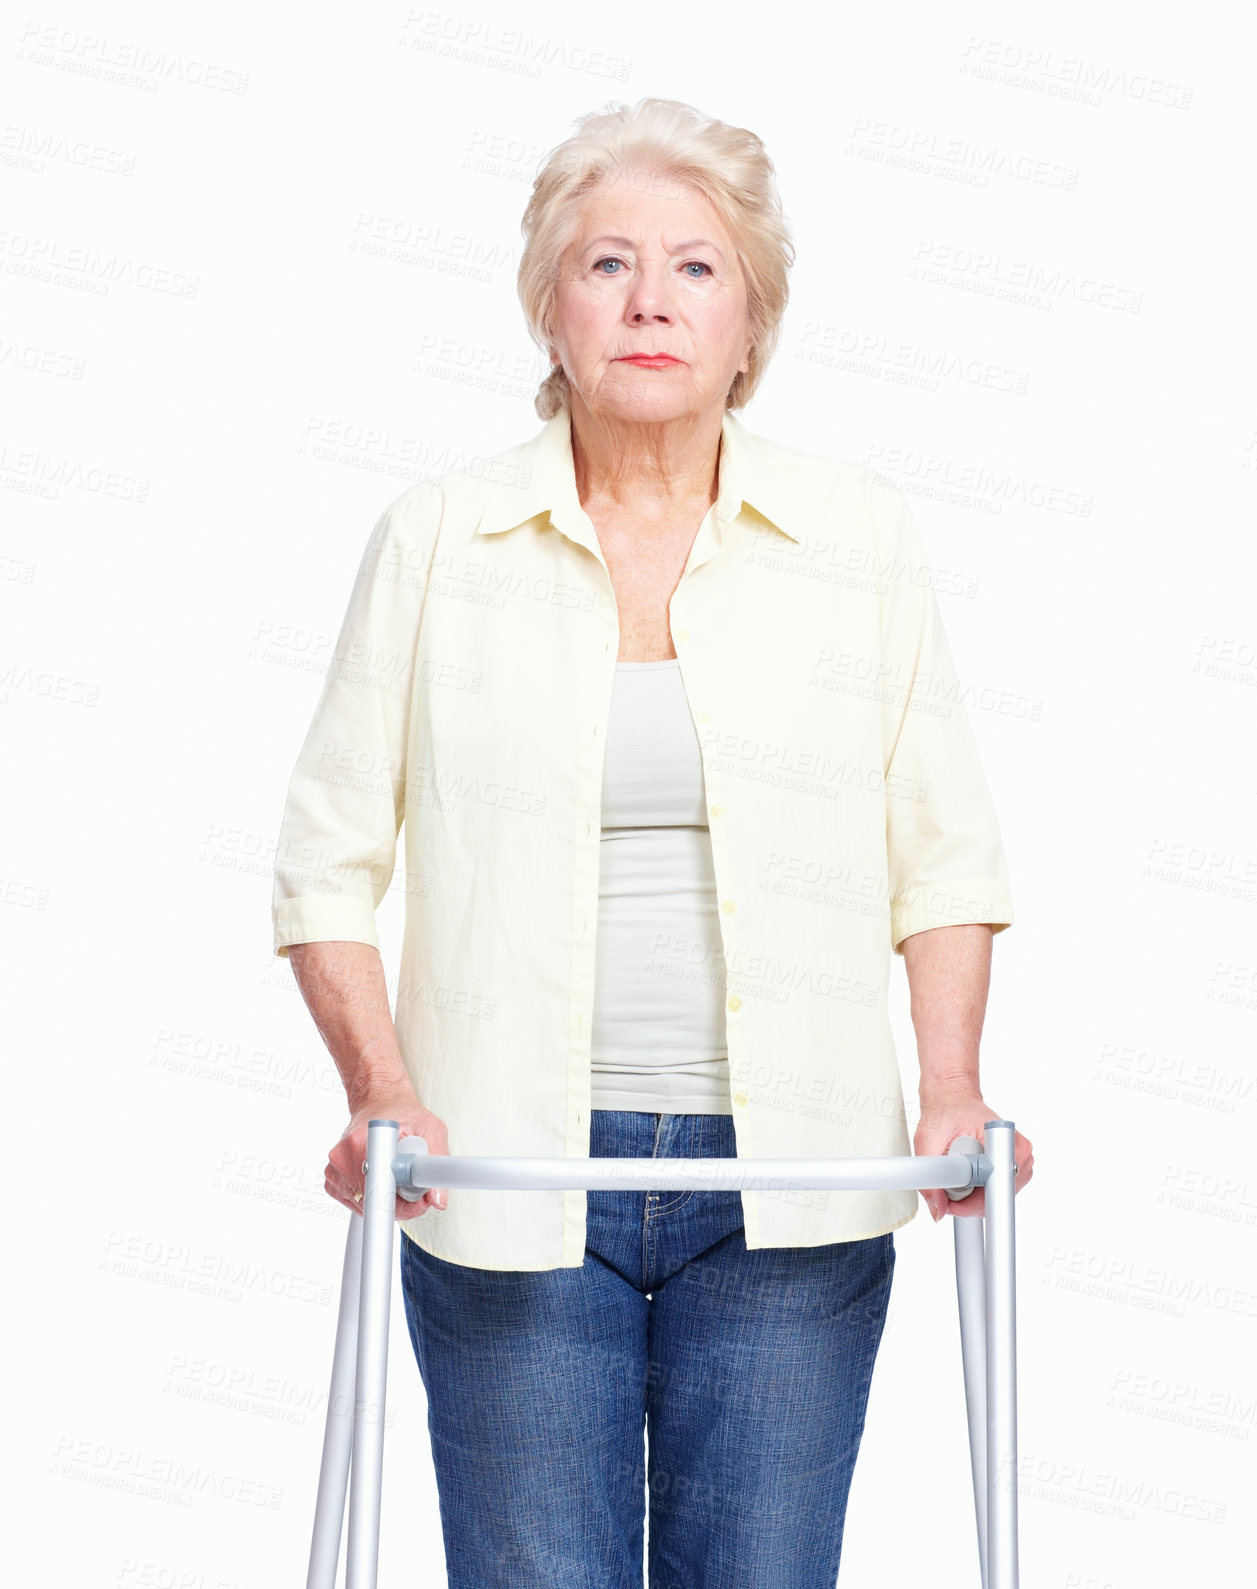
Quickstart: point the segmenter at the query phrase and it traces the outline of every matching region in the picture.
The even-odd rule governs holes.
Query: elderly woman
[[[921,1073],[915,1152],[933,1155],[1000,1114],[981,1097],[977,1063],[994,933],[1013,921],[1001,839],[938,613],[924,548],[902,495],[861,467],[753,435],[736,416],[758,387],[778,336],[793,250],[760,139],[667,100],[587,115],[540,169],[525,215],[519,286],[527,320],[552,365],[535,402],[544,427],[528,441],[408,489],[384,511],[366,548],[332,665],[290,786],[276,869],[274,935],[346,1084],[350,1120],[325,1170],[329,1195],[358,1210],[367,1121],[388,1116],[436,1153],[663,1158],[878,1156],[912,1152],[885,1000],[893,950],[905,959]],[[833,1589],[846,1505],[895,1266],[893,1233],[916,1213],[915,1192],[666,1191],[652,1192],[431,1190],[420,1207],[399,1201],[403,1298],[425,1392],[451,1586],[640,1588],[647,1514],[652,1589]],[[374,916],[389,890],[403,821],[405,927],[393,1015]],[[1019,1186],[1031,1178],[1031,1143],[1016,1135]],[[928,1192],[935,1219],[950,1208],[945,1192]],[[950,1211],[980,1213],[980,1189]]]

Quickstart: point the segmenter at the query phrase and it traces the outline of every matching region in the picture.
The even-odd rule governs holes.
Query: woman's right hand
[[[372,1119],[396,1120],[399,1127],[399,1145],[405,1138],[417,1135],[424,1138],[430,1155],[449,1156],[447,1127],[442,1119],[421,1105],[411,1089],[370,1094],[360,1101],[341,1137],[331,1150],[325,1174],[325,1191],[352,1211],[361,1215],[363,1208],[361,1197],[365,1191],[363,1170],[366,1154],[368,1126]],[[407,1202],[398,1195],[395,1199],[395,1218],[408,1220],[425,1214],[429,1207],[444,1208],[447,1202],[447,1188],[429,1188],[420,1202]]]

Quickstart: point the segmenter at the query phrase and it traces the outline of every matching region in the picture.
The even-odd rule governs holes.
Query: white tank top
[[[677,659],[656,662],[618,663],[604,754],[599,906],[592,1040],[592,1108],[674,1113],[731,1113],[724,1016],[725,972],[700,749]]]

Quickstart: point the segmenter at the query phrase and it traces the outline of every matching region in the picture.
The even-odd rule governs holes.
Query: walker
[[[957,1137],[946,1155],[839,1159],[651,1159],[440,1156],[439,1180],[448,1188],[684,1190],[797,1189],[943,1189],[956,1201],[980,1186],[986,1191],[983,1217],[953,1217],[961,1345],[982,1589],[1018,1589],[1014,1122],[994,1119],[984,1124],[986,1149],[974,1137]],[[345,1589],[377,1589],[383,1447],[396,1196],[418,1203],[430,1186],[432,1161],[421,1136],[400,1137],[397,1121],[369,1121],[362,1215],[350,1215],[306,1589],[335,1589],[347,1487],[349,1494]]]

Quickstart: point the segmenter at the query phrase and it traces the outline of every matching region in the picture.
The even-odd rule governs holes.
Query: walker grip
[[[983,1145],[971,1136],[963,1135],[954,1139],[946,1151],[950,1154],[982,1155]],[[981,1183],[977,1182],[972,1186],[960,1189],[946,1188],[947,1197],[952,1200],[962,1200],[970,1195]]]
[[[397,1186],[397,1194],[402,1200],[413,1203],[421,1202],[429,1189],[427,1185],[416,1187],[410,1179],[415,1167],[412,1155],[427,1155],[429,1150],[425,1139],[418,1135],[399,1138],[398,1152],[393,1162],[393,1171]]]

